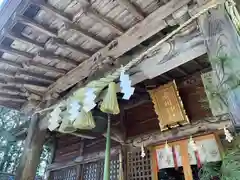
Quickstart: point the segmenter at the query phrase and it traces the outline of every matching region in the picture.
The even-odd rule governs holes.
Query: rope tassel
[[[112,81],[109,85],[107,93],[104,98],[102,103],[100,107],[100,110],[103,112],[111,114],[119,114],[120,112],[120,111],[117,99],[116,90],[116,84],[113,82]]]

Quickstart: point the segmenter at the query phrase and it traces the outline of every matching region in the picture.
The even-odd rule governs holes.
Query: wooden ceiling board
[[[98,55],[97,51],[102,50],[103,58],[108,58],[112,52],[114,57],[120,56],[129,51],[143,41],[154,35],[157,31],[161,31],[166,25],[164,20],[166,9],[170,9],[170,14],[183,5],[191,0],[184,0],[175,6],[175,0],[160,9],[159,7],[164,4],[163,1],[151,0],[146,1],[144,0],[76,0],[29,0],[31,1],[23,0],[4,28],[1,39],[3,39],[0,50],[3,60],[1,64],[3,64],[2,69],[8,77],[9,82],[4,82],[16,87],[29,87],[34,91],[40,91],[45,92],[47,88],[56,79],[62,77],[81,64],[89,65],[97,63],[91,61]],[[118,42],[121,36],[119,44],[116,49],[124,49],[122,50],[111,50],[107,45],[117,38]],[[151,24],[148,27],[149,31],[143,30],[137,33],[149,20]],[[159,8],[155,14],[145,19],[144,18],[150,13],[157,9]],[[125,46],[124,42],[128,40],[130,45]],[[84,72],[92,69],[84,68]],[[70,86],[74,85],[70,79]],[[147,20],[142,23],[142,19]],[[82,72],[81,68],[78,72]]]

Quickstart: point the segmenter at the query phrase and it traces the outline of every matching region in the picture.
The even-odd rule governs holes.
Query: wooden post
[[[238,73],[240,70],[239,66],[240,48],[240,39],[236,29],[227,13],[223,4],[216,8],[211,10],[207,13],[199,17],[199,25],[202,32],[204,36],[207,48],[207,52],[214,72],[216,76],[216,81],[217,86],[220,91],[225,91],[224,95],[220,95],[224,98],[232,117],[232,121],[236,129],[240,128],[240,107],[239,103],[240,95],[240,85],[230,85],[230,78],[236,78],[239,82],[239,78]],[[227,62],[224,62],[219,59],[219,57],[228,57]],[[197,0],[200,5],[202,5],[208,1],[206,0]],[[215,61],[212,60],[215,59]]]
[[[38,166],[40,161],[40,157],[45,139],[46,131],[47,130],[40,130],[39,127],[39,121],[40,119],[38,114],[36,114],[32,117],[28,131],[27,137],[25,141],[24,151],[23,152],[19,165],[17,169],[16,178],[16,180],[34,180],[36,175],[37,166]]]

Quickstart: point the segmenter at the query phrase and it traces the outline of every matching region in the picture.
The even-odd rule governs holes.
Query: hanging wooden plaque
[[[180,125],[188,124],[189,122],[188,118],[183,107],[183,104],[179,95],[175,81],[172,81],[172,82],[149,91],[150,96],[151,96],[155,111],[158,116],[159,124],[161,130],[163,131],[169,129],[167,128],[172,128],[176,127]]]

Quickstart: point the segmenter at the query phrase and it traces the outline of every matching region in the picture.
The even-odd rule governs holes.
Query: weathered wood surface
[[[164,143],[166,140],[170,142],[170,141],[174,141],[178,139],[185,138],[192,135],[214,132],[221,130],[225,127],[223,126],[231,127],[231,122],[228,115],[226,115],[219,118],[214,118],[214,117],[206,119],[208,121],[200,120],[192,124],[187,125],[179,128],[163,132],[157,131],[150,133],[145,133],[145,134],[130,138],[126,141],[126,145],[127,145],[131,148],[137,147],[141,147],[143,142],[145,146],[147,146],[162,143]]]
[[[28,130],[28,134],[26,139],[25,142],[24,150],[16,173],[16,180],[34,180],[35,178],[37,167],[40,161],[40,157],[45,140],[46,130],[40,130],[38,125],[39,121],[39,116],[35,114],[31,120],[30,125]]]
[[[131,76],[132,84],[133,85],[147,79],[151,79],[164,73],[179,66],[192,60],[206,53],[206,48],[204,44],[204,40],[200,32],[195,31],[185,36],[176,37],[164,43],[151,54],[147,57],[139,64],[135,67],[130,70],[133,75]]]
[[[118,0],[118,3],[125,8],[130,12],[139,20],[143,20],[144,18],[144,16],[142,12],[129,1],[131,0]]]
[[[182,99],[184,105],[184,109],[186,110],[187,115],[191,121],[192,123],[199,120],[200,119],[204,119],[204,118],[213,116],[211,112],[207,98],[204,87],[202,81],[200,73],[196,73],[196,74],[186,78],[182,81],[177,84],[181,99]]]
[[[182,6],[188,3],[191,0],[187,0],[181,1],[173,0],[162,6],[144,19],[144,20],[140,22],[131,28],[125,33],[121,36],[96,53],[89,59],[80,64],[79,66],[69,72],[64,76],[57,81],[57,82],[50,86],[48,93],[57,92],[62,92],[83,79],[89,76],[96,66],[96,64],[100,63],[102,59],[104,59],[108,57],[117,58],[140,43],[157,33],[168,25],[162,20]]]
[[[62,169],[68,167],[74,166],[80,164],[88,163],[89,162],[93,162],[102,159],[104,159],[105,155],[105,150],[97,150],[97,152],[89,153],[82,156],[76,157],[75,160],[72,160],[59,163],[54,163],[48,166],[47,171],[51,171],[59,169]],[[119,146],[114,146],[116,147],[112,147],[110,151],[111,156],[114,156],[118,154],[119,153],[119,149],[121,149],[121,147]]]
[[[177,79],[177,85],[183,104],[184,108],[186,111],[188,116],[191,123],[193,123],[202,119],[208,118],[212,116],[202,82],[201,78],[200,73],[195,73],[194,75],[183,78]],[[127,128],[126,130],[128,138],[142,134],[159,129],[158,121],[157,116],[154,110],[152,100],[146,100],[136,106],[132,106],[132,108],[127,108],[124,112],[124,123]]]
[[[206,40],[207,51],[210,61],[212,65],[212,68],[216,75],[217,80],[217,84],[219,88],[219,91],[226,91],[227,88],[231,90],[227,90],[228,93],[222,96],[225,100],[228,105],[229,110],[232,116],[232,120],[236,128],[240,128],[240,113],[239,101],[240,95],[239,90],[239,86],[234,87],[230,87],[228,83],[229,78],[235,78],[239,80],[238,74],[240,69],[239,67],[240,47],[240,40],[239,36],[224,7],[224,5],[219,5],[216,9],[212,9],[208,14],[205,14],[199,18],[199,22],[200,28]],[[227,63],[219,64],[221,63],[215,63],[214,59],[225,56],[228,57]],[[202,5],[206,1],[198,0],[199,4]]]

